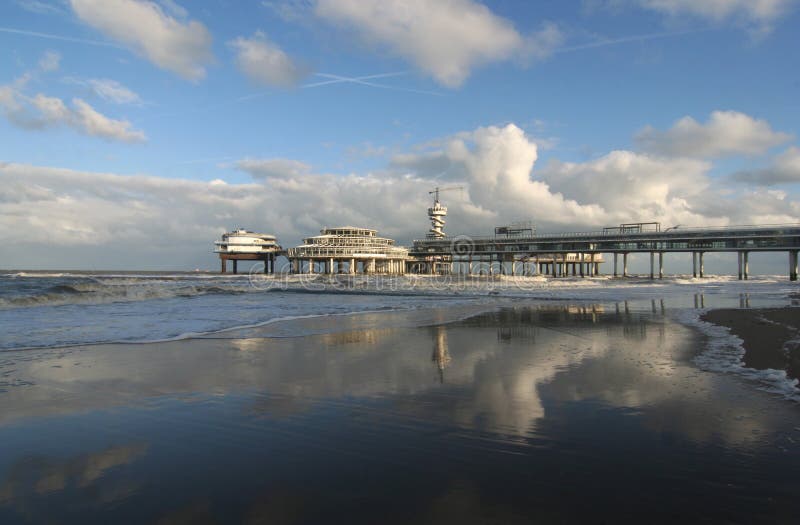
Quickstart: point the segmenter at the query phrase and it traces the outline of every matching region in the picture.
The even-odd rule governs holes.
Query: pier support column
[[[223,258],[221,258],[221,272],[219,273],[225,274],[227,269],[227,261]]]
[[[790,281],[798,281],[798,251],[789,251],[789,266],[790,264],[789,273],[789,277]]]
[[[578,263],[580,267],[580,277],[585,277],[584,265],[585,266],[586,265],[585,260],[585,254],[581,253],[580,255],[579,253],[579,263]]]
[[[334,260],[333,258],[329,258],[328,260],[327,267],[327,273],[329,274],[333,274],[334,272]]]
[[[738,274],[738,280],[742,280],[743,278],[743,254],[742,250],[737,252]]]
[[[702,278],[704,277],[704,252],[699,252],[699,277]]]
[[[692,252],[692,259],[693,277],[696,278],[697,276],[697,252]]]
[[[557,277],[557,266],[555,258],[555,256],[554,255],[551,265],[551,270],[552,276],[553,278]]]
[[[650,277],[651,281],[655,277],[654,272],[654,252],[650,251]]]
[[[659,252],[659,279],[663,279],[664,272],[663,267],[664,252]]]
[[[613,276],[616,277],[618,276],[618,253],[615,252],[613,255]]]
[[[235,259],[233,259],[233,274],[237,274],[237,265],[238,261]]]
[[[623,277],[627,277],[628,275],[628,253],[626,252],[627,253],[623,253]]]

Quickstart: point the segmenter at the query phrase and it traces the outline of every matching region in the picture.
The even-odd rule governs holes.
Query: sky
[[[0,9],[0,267],[39,269],[217,269],[212,242],[235,227],[276,234],[285,248],[328,225],[370,226],[406,245],[428,232],[429,193],[435,186],[461,186],[441,195],[449,210],[447,234],[488,235],[496,225],[532,220],[540,232],[591,231],[625,222],[660,221],[663,228],[800,222],[800,9],[797,0],[494,0],[306,0],[237,2],[226,0],[7,0]],[[733,269],[735,255],[723,263]]]

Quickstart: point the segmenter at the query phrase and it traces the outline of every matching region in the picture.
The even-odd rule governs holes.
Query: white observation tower
[[[432,225],[426,237],[430,239],[441,239],[446,236],[444,232],[445,218],[447,214],[447,207],[442,205],[439,200],[439,193],[446,191],[458,189],[464,189],[460,186],[442,188],[438,187],[428,193],[434,195],[434,201],[433,206],[428,208],[428,215]]]

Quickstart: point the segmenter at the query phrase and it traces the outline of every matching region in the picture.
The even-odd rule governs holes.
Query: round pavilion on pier
[[[293,273],[324,273],[405,274],[408,249],[395,245],[395,240],[376,236],[378,230],[346,226],[345,227],[323,228],[318,236],[305,238],[302,245],[287,250]]]

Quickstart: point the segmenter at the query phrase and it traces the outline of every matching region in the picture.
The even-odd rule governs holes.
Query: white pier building
[[[332,228],[323,228],[318,236],[305,238],[302,245],[288,249],[288,257],[291,262],[293,273],[356,273],[405,274],[408,249],[396,245],[394,240],[377,236],[377,230],[348,226]]]
[[[215,241],[215,253],[218,253],[221,261],[221,273],[226,273],[227,260],[233,260],[233,273],[237,274],[237,260],[259,260],[264,262],[264,273],[275,273],[275,258],[282,250],[274,235],[258,233],[240,228],[230,232],[223,234],[221,241]]]

